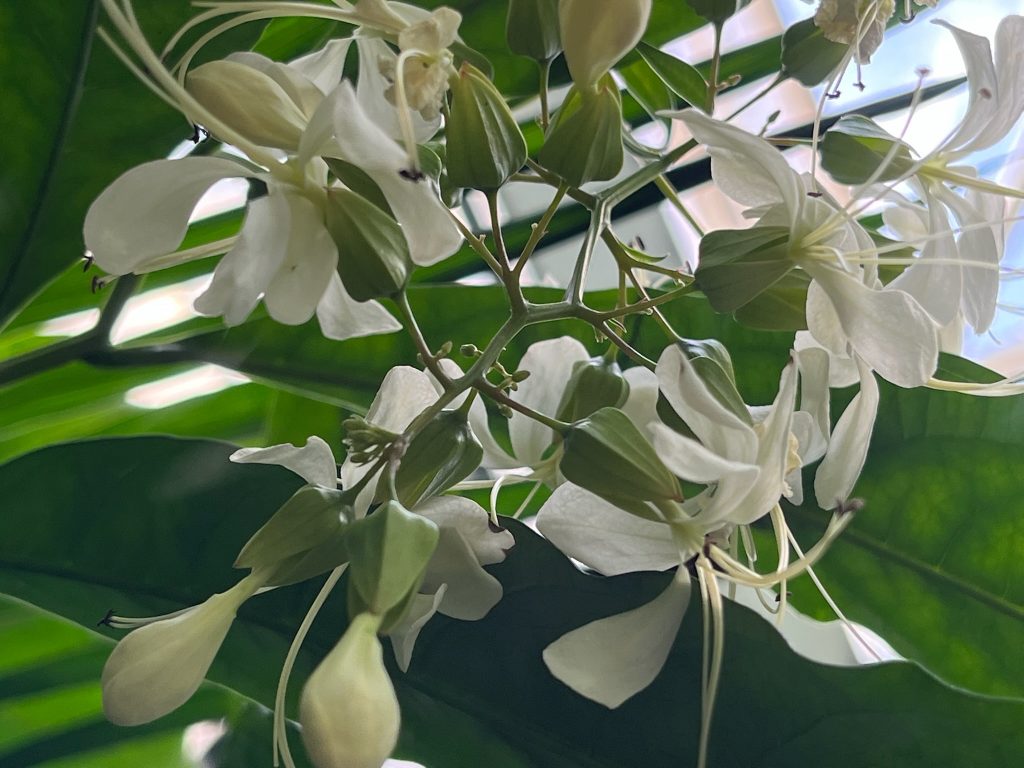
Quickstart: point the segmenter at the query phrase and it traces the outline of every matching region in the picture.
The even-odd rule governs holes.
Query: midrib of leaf
[[[938,567],[923,560],[898,551],[880,542],[874,537],[850,527],[842,533],[839,541],[854,544],[868,551],[927,578],[941,583],[974,599],[1019,622],[1024,623],[1024,607],[1020,607]],[[804,508],[790,508],[789,511],[797,517],[808,523],[817,524],[821,522],[818,516],[808,513]]]
[[[75,78],[69,86],[59,126],[37,192],[25,231],[0,290],[0,306],[2,306],[16,278],[35,237],[50,190],[82,95],[96,30],[99,8],[99,0],[89,0],[89,7],[76,62]],[[15,307],[9,307],[9,318],[14,316]],[[0,331],[6,323],[0,318]]]

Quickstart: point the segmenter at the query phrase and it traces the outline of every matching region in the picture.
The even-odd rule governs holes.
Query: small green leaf
[[[761,330],[784,331],[796,331],[806,329],[806,300],[810,277],[804,272],[795,270],[787,274],[765,291],[735,311],[734,315],[739,322],[748,327]]]
[[[617,70],[625,82],[628,93],[636,100],[652,119],[659,120],[665,120],[657,113],[675,109],[677,105],[674,94],[666,86],[646,61],[640,58],[626,66],[620,66]]]
[[[708,92],[708,83],[695,67],[642,41],[637,48],[638,53],[669,89],[691,106],[699,107],[706,103]]]
[[[837,181],[844,184],[861,184],[874,176],[883,163],[887,164],[876,177],[877,181],[889,181],[904,176],[914,165],[911,147],[887,132],[870,119],[860,115],[851,115],[843,117],[825,133],[820,145],[821,165]]]

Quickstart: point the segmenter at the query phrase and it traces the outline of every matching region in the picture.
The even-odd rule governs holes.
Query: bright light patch
[[[74,337],[90,331],[98,323],[100,316],[100,310],[94,308],[57,317],[42,323],[36,332],[39,337]]]
[[[217,365],[207,364],[189,371],[135,387],[127,391],[124,398],[127,404],[144,409],[160,409],[224,390],[251,381],[248,377]]]
[[[167,328],[172,327],[200,315],[193,310],[193,301],[209,286],[211,275],[205,275],[187,281],[145,292],[130,299],[111,332],[111,343],[116,345]]]

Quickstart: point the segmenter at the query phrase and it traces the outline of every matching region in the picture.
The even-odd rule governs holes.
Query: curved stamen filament
[[[420,170],[418,151],[412,119],[412,111],[408,101],[405,85],[405,64],[414,56],[428,57],[426,53],[415,49],[410,49],[401,52],[397,58],[395,66],[395,96],[396,110],[400,128],[410,164],[409,170],[414,174],[418,174]]]
[[[696,561],[698,581],[700,586],[704,621],[704,637],[702,671],[702,713],[697,768],[705,768],[707,764],[707,757],[712,720],[722,669],[724,650],[724,605],[714,569],[706,557],[702,553]],[[710,647],[710,664],[707,656]]]

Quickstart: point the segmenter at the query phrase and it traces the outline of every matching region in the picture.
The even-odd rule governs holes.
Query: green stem
[[[548,97],[549,78],[551,65],[551,59],[543,61],[538,61],[539,75],[539,95],[541,111],[540,118],[540,127],[546,132],[549,126],[550,120]]]
[[[445,389],[451,387],[451,380],[441,366],[437,357],[433,354],[417,321],[409,303],[407,293],[403,290],[394,297],[395,302],[408,331],[416,346],[423,363]]]
[[[658,176],[667,171],[687,153],[697,146],[697,142],[692,139],[667,153],[659,160],[643,167],[624,179],[598,193],[599,199],[611,205],[615,205],[649,183],[654,182]]]
[[[660,174],[655,180],[655,183],[662,192],[667,200],[671,203],[697,233],[700,237],[704,236],[705,232],[682,201],[678,192],[672,184],[664,174]]]
[[[564,198],[568,188],[563,182],[558,187],[554,196],[538,223],[534,225],[529,238],[521,253],[513,271],[517,276],[521,274],[526,265],[528,260],[535,250],[540,241],[546,233],[552,219],[556,212],[559,205]]]
[[[501,276],[501,268],[498,262],[484,243],[482,238],[474,233],[451,211],[447,209],[450,217],[467,242],[496,275]]]
[[[89,334],[62,341],[8,360],[0,362],[0,386],[79,360],[96,349],[97,338]]]
[[[718,90],[718,84],[721,60],[721,45],[723,28],[724,24],[719,22],[714,25],[714,52],[710,63],[710,67],[708,79],[708,91],[705,106],[705,112],[710,115],[713,111],[715,101]]]

